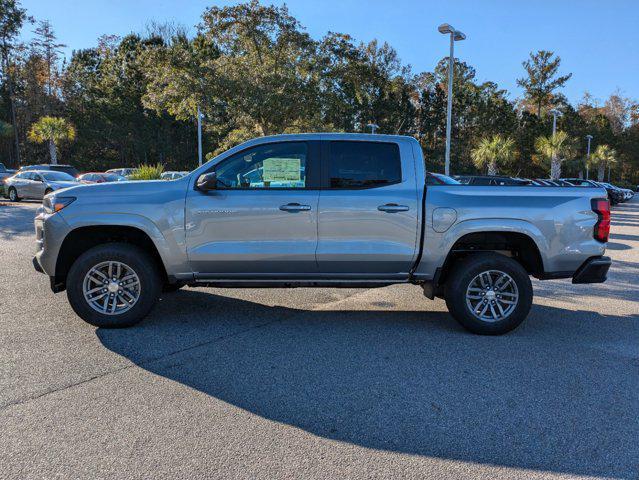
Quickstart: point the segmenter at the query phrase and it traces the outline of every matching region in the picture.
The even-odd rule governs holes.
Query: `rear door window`
[[[329,146],[327,171],[328,175],[327,182],[329,187],[333,189],[352,189],[381,187],[401,182],[401,162],[398,144],[393,143],[350,141],[330,141]]]

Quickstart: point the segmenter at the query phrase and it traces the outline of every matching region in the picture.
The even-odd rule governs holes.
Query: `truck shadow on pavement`
[[[307,310],[274,306],[187,289],[164,297],[150,317],[136,328],[124,330],[96,330],[103,345],[148,371],[180,383],[266,419],[299,428],[314,435],[373,449],[471,462],[571,474],[635,478],[639,472],[639,398],[639,317],[608,315],[536,305],[524,326],[502,337],[483,337],[465,333],[446,312],[373,310],[361,311]]]

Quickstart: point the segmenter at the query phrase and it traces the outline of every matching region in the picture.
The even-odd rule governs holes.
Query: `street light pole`
[[[557,109],[554,108],[550,110],[550,112],[553,116],[553,127],[552,134],[554,138],[556,131],[557,117],[561,117],[562,115],[561,111]]]
[[[449,24],[443,24],[438,27],[438,31],[443,34],[450,34],[450,46],[448,72],[448,89],[447,108],[446,131],[445,169],[445,175],[450,175],[450,158],[451,136],[452,112],[453,89],[454,67],[454,42],[463,40],[466,38],[465,34],[460,31],[456,30]]]
[[[451,32],[450,39],[450,45],[449,64],[448,68],[449,72],[448,79],[447,107],[446,130],[445,164],[445,175],[450,175],[450,158],[451,136],[452,114],[453,78],[454,80],[454,42],[453,35]]]
[[[589,161],[590,155],[591,141],[593,137],[592,135],[586,135],[587,143],[587,154],[586,173],[586,178],[588,181],[589,177]]]
[[[198,145],[198,163],[200,167],[203,163],[202,152],[202,130],[201,126],[202,114],[199,105],[197,107],[197,123]]]

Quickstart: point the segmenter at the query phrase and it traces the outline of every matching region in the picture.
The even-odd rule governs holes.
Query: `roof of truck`
[[[322,132],[318,132],[314,133],[281,134],[269,136],[258,137],[245,143],[250,143],[260,141],[271,141],[275,139],[291,140],[298,139],[302,139],[307,140],[311,139],[322,140],[338,139],[343,140],[366,140],[370,141],[409,140],[417,141],[413,137],[404,135],[371,134],[367,133]]]

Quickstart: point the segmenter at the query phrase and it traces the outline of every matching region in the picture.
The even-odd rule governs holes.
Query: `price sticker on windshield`
[[[268,158],[263,160],[263,182],[299,182],[301,179],[301,160],[298,158]]]

